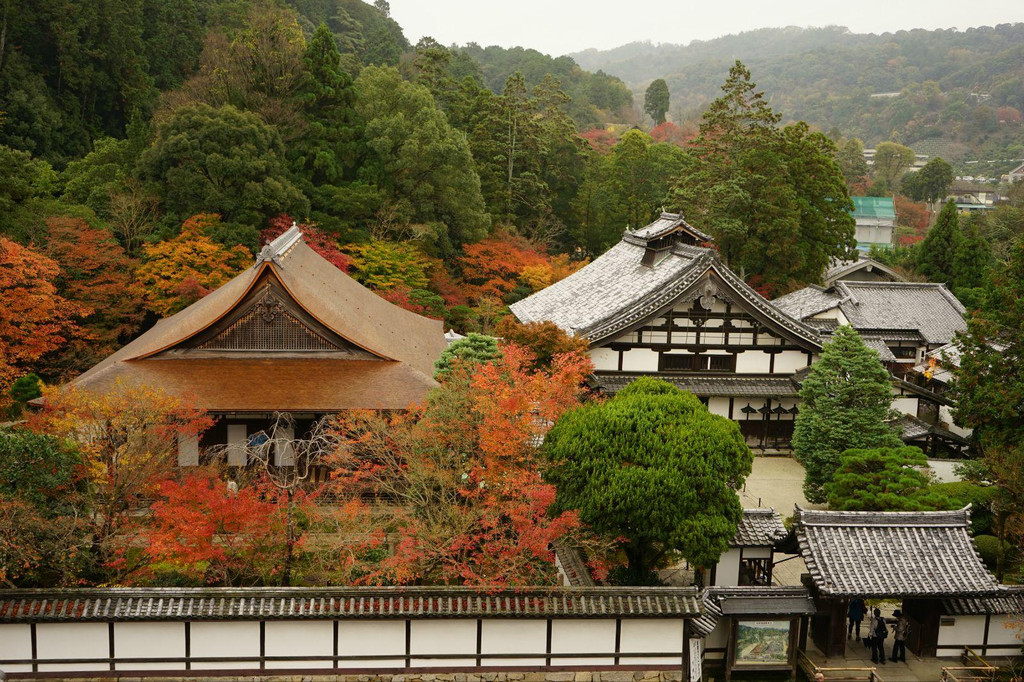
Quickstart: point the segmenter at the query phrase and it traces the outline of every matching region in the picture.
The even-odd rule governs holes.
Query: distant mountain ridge
[[[914,30],[880,34],[857,34],[844,27],[805,28],[791,27],[762,29],[684,45],[632,43],[609,50],[588,50],[570,55],[582,68],[618,76],[638,93],[654,78],[665,78],[670,88],[673,112],[677,118],[692,118],[716,96],[731,64],[738,58],[750,68],[757,85],[767,93],[774,109],[786,120],[805,120],[823,130],[837,129],[844,135],[861,137],[869,146],[894,136],[905,143],[940,137],[962,145],[967,157],[972,153],[1019,156],[1024,152],[1024,129],[1008,130],[1000,117],[1001,107],[1024,112],[1024,22],[958,30]],[[900,92],[896,97],[870,97],[874,94]]]

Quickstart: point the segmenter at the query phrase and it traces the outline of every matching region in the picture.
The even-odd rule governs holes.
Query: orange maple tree
[[[168,479],[159,484],[159,499],[151,505],[152,519],[146,534],[147,552],[151,559],[150,574],[155,564],[163,572],[172,571],[180,576],[210,584],[233,585],[272,582],[272,575],[280,571],[280,558],[284,556],[285,523],[280,506],[274,503],[277,491],[264,485],[251,485],[231,489],[214,471],[193,471],[178,480]]]
[[[26,371],[43,355],[60,348],[78,332],[77,320],[90,312],[88,308],[68,300],[58,294],[55,281],[61,274],[57,263],[36,251],[0,236],[0,408],[5,408],[9,403],[8,391],[13,380]]]
[[[204,231],[220,222],[220,217],[215,214],[198,214],[185,221],[180,234],[175,238],[144,247],[144,261],[135,274],[147,308],[162,316],[176,313],[224,284],[252,263],[252,255],[240,245],[229,248],[212,240]]]
[[[133,273],[138,263],[129,257],[110,232],[92,226],[81,218],[51,217],[46,222],[45,240],[39,249],[60,266],[60,273],[54,282],[60,294],[92,312],[81,322],[83,332],[71,340],[56,371],[51,373],[66,378],[69,374],[86,369],[114,351],[137,332],[143,316],[142,303],[132,286]]]
[[[392,584],[423,582],[498,586],[538,584],[555,581],[551,542],[569,536],[577,542],[592,542],[574,511],[550,517],[547,511],[554,499],[554,487],[543,481],[538,446],[548,428],[564,411],[578,404],[583,392],[582,383],[592,366],[582,353],[566,353],[553,358],[550,371],[533,371],[533,357],[522,347],[507,344],[496,361],[456,369],[422,406],[404,414],[387,416],[369,412],[340,416],[337,427],[347,442],[335,461],[334,490],[345,502],[346,513],[374,520],[366,528],[389,526],[394,550],[373,564],[356,565],[367,550],[384,547],[384,533],[371,531],[365,547],[351,551],[352,572],[361,582]],[[382,495],[392,501],[382,521],[380,508],[372,511],[359,501],[369,495]]]
[[[521,237],[506,233],[497,233],[492,236],[477,243],[464,246],[464,254],[459,260],[466,285],[465,289],[470,298],[479,300],[489,298],[501,299],[514,290],[519,283],[521,275],[526,268],[544,265],[548,261],[538,247]]]

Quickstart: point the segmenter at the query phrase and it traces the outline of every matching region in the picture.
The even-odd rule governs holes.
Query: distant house
[[[855,207],[852,214],[856,223],[856,233],[857,249],[865,251],[869,250],[872,245],[887,249],[892,247],[896,217],[893,198],[889,197],[864,197],[856,196],[851,198]]]
[[[1009,184],[1016,182],[1024,181],[1024,163],[1020,165],[1001,177],[1001,181],[1004,183]]]
[[[981,207],[992,207],[1000,200],[999,192],[995,188],[975,182],[957,179],[950,188],[947,201],[954,201],[959,207],[963,205]]]

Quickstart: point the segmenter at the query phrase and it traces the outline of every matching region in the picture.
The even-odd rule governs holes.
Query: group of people
[[[893,634],[893,645],[890,662],[906,662],[906,640],[910,631],[910,623],[899,608],[893,612],[894,623],[889,624],[882,615],[879,607],[872,610],[873,615],[869,620],[867,634],[864,638],[865,645],[870,647],[873,663],[886,664],[885,643],[891,626]],[[862,598],[855,598],[850,601],[848,609],[848,639],[852,638],[856,631],[856,641],[861,641],[861,626],[870,609]]]

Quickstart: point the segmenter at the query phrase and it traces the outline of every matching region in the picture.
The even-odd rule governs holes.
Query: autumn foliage
[[[179,311],[226,283],[252,262],[252,255],[242,246],[227,247],[213,241],[204,231],[221,221],[217,214],[198,214],[186,220],[179,235],[172,239],[144,247],[144,263],[135,273],[147,308],[161,316],[167,316]]]
[[[498,233],[475,244],[466,245],[463,256],[459,260],[466,284],[465,289],[471,299],[495,298],[500,300],[515,289],[524,270],[531,267],[543,266],[547,260],[537,247],[522,237],[509,234]]]
[[[349,272],[352,265],[352,258],[340,250],[335,240],[312,225],[298,224],[303,236],[304,242],[313,250],[343,272]],[[261,243],[269,243],[289,229],[293,223],[293,219],[285,213],[269,221],[268,227],[260,233]]]
[[[370,584],[451,583],[498,586],[539,584],[553,580],[552,541],[570,534],[583,541],[584,534],[577,516],[572,512],[550,517],[546,511],[554,500],[554,488],[542,481],[537,446],[552,422],[581,399],[583,381],[592,366],[582,353],[565,353],[554,358],[550,371],[532,371],[533,357],[520,346],[507,345],[497,361],[455,371],[429,398],[426,405],[404,414],[387,416],[376,413],[347,414],[338,418],[337,427],[348,442],[335,463],[334,493],[348,502],[345,508],[350,523],[362,519],[371,534],[362,546],[353,548],[349,556],[351,574],[357,581]],[[381,527],[391,528],[393,550],[378,561],[364,562],[359,557],[371,556],[386,543]],[[389,498],[394,504],[373,510],[359,501],[371,495]]]
[[[7,407],[9,385],[20,374],[27,372],[40,357],[59,348],[78,331],[77,321],[91,311],[87,308],[70,301],[58,294],[55,282],[61,273],[58,264],[46,256],[0,236],[0,408]]]

